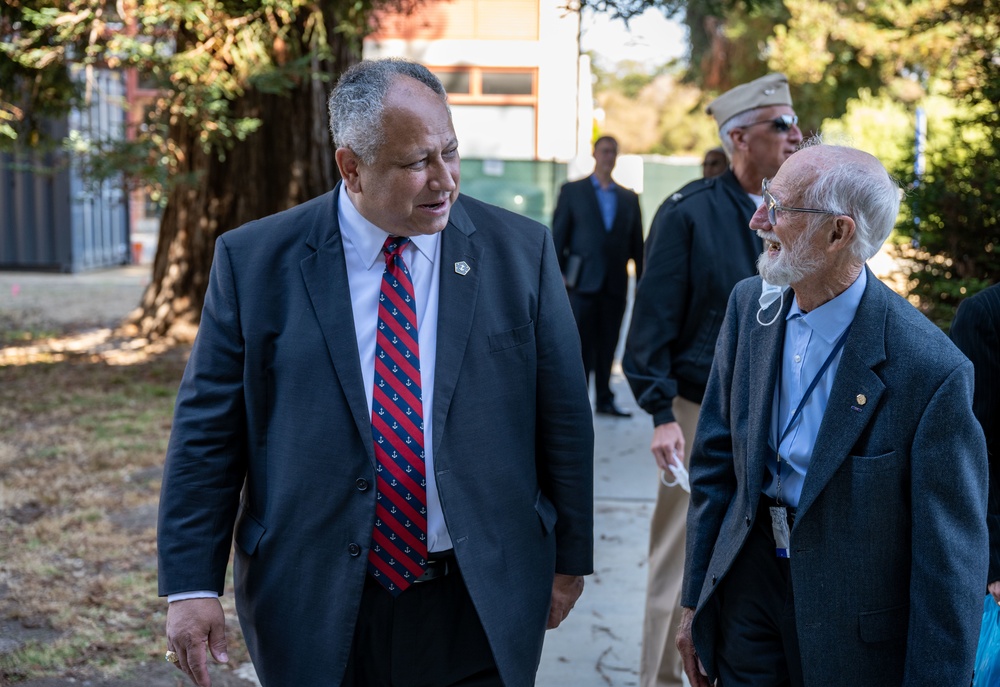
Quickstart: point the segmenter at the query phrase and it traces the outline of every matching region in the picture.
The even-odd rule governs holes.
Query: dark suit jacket
[[[807,686],[884,685],[969,686],[978,639],[987,566],[986,501],[987,466],[984,437],[971,412],[973,367],[937,327],[868,272],[867,285],[842,354],[804,484],[791,537],[791,573],[804,679]],[[785,326],[784,316],[767,328],[756,322],[762,280],[755,276],[736,285],[721,332],[691,456],[691,496],[682,604],[697,608],[692,631],[696,647],[710,673],[715,673],[715,649],[718,620],[717,589],[742,583],[726,576],[752,528],[762,489],[773,396]],[[792,303],[788,293],[783,301],[785,314]],[[777,304],[761,317],[769,321]]]
[[[996,284],[973,296],[966,299],[960,304],[950,330],[951,338],[973,363],[975,368],[975,386],[973,409],[986,435],[990,467],[990,488],[988,522],[990,541],[990,564],[988,582],[1000,580],[1000,403],[1000,284]]]
[[[339,684],[345,670],[361,596],[375,512],[375,472],[370,419],[360,365],[334,192],[219,237],[200,329],[179,392],[162,487],[158,534],[160,594],[202,589],[223,591],[231,543],[235,537],[236,602],[245,637],[263,684],[276,687],[326,687]],[[535,222],[462,195],[442,236],[433,443],[438,490],[457,558],[506,686],[532,685],[541,650],[554,572],[582,575],[592,572],[592,422],[575,325],[548,230]],[[472,268],[464,277],[453,266],[462,260]]]
[[[582,179],[566,183],[561,188],[553,218],[552,234],[560,264],[564,270],[570,254],[580,256],[583,264],[574,290],[582,294],[605,293],[626,299],[628,285],[627,262],[634,259],[637,279],[641,274],[643,267],[643,230],[638,195],[631,190],[616,184],[617,210],[611,232],[606,231],[591,176]]]

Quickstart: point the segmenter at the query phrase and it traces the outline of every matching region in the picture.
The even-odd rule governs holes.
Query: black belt
[[[778,504],[778,502],[764,493],[760,494],[759,508],[782,507],[786,509],[789,528],[794,524],[796,516],[796,508],[786,505]],[[770,520],[769,511],[766,523],[770,524]]]
[[[433,552],[429,554],[425,572],[413,582],[418,583],[426,582],[446,576],[457,570],[457,563],[455,558],[453,548],[443,552]]]

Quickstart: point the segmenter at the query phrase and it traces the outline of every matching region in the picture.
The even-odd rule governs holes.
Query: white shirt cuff
[[[182,593],[170,594],[167,596],[168,604],[176,601],[200,598],[217,598],[219,597],[218,593],[211,591],[191,591]]]

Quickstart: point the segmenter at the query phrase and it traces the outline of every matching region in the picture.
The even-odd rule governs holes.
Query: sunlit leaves
[[[93,143],[85,152],[102,157],[85,166],[100,178],[112,163],[158,188],[187,154],[168,139],[169,125],[183,121],[197,132],[194,139],[203,151],[220,158],[261,126],[259,118],[233,113],[232,104],[251,91],[279,96],[298,87],[306,79],[329,78],[320,65],[331,56],[331,39],[358,53],[376,0],[339,0],[332,2],[301,0],[121,0],[116,4],[90,0],[42,0],[27,7],[17,3],[0,21],[0,148],[45,141],[44,117],[64,115],[74,103],[84,106],[85,84],[72,75],[71,65],[137,69],[141,82],[155,94],[144,118],[126,141]],[[382,5],[403,6],[413,0],[383,0]],[[69,142],[68,150],[80,152],[80,140]]]

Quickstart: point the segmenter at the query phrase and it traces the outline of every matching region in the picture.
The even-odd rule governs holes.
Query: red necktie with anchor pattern
[[[389,236],[383,247],[386,263],[379,299],[375,357],[374,390],[372,404],[372,425],[377,474],[376,517],[371,548],[368,559],[368,572],[394,596],[398,595],[424,573],[427,557],[426,491],[421,387],[417,327],[413,285],[402,254],[410,238]]]

